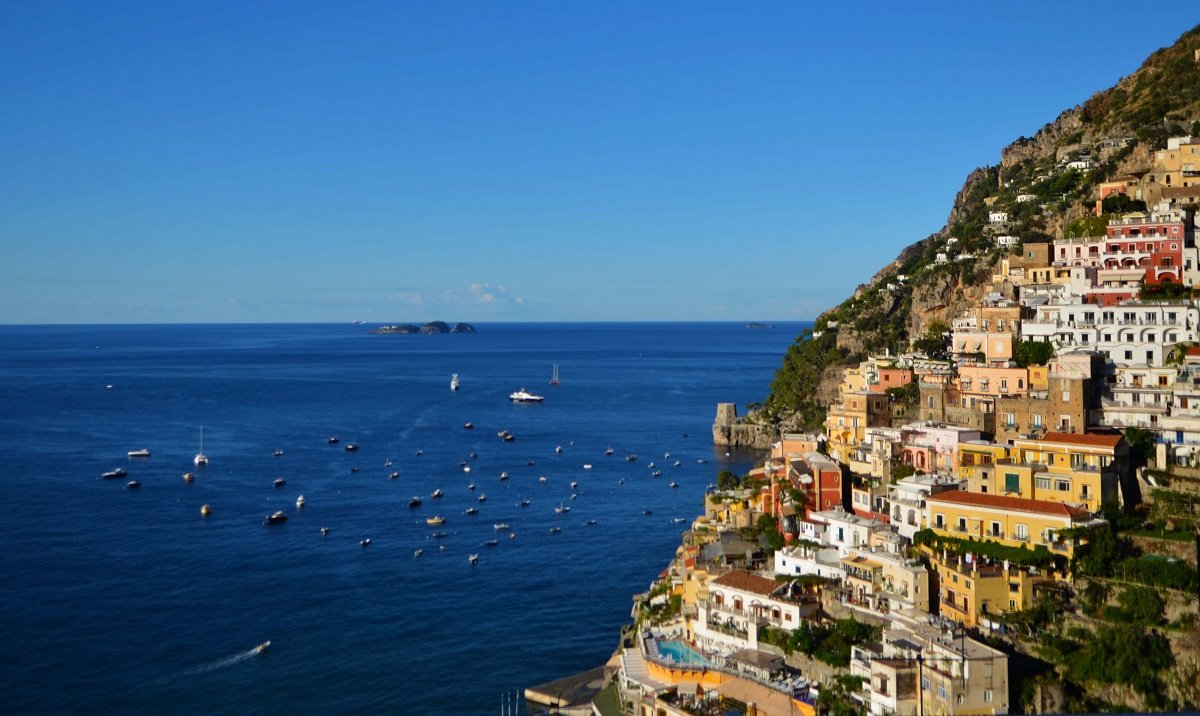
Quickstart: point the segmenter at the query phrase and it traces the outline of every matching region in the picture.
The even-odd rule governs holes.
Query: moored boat
[[[276,511],[276,512],[266,517],[264,523],[270,525],[277,525],[285,523],[288,519],[286,514],[282,511]]]
[[[127,471],[122,468],[116,468],[107,472],[103,473],[102,477],[105,479],[116,479],[124,477],[127,475]]]
[[[135,490],[141,487],[141,483],[136,480],[131,480],[126,485],[126,489],[131,490]]]
[[[129,451],[127,454],[129,458],[146,458],[151,456],[151,450],[144,448],[136,450]]]
[[[410,499],[409,504],[410,508],[418,507],[422,505],[422,498],[415,496]]]
[[[513,402],[540,403],[544,401],[544,397],[534,394],[523,388],[522,388],[510,394],[509,399]]]
[[[425,519],[428,526],[442,526],[445,522],[445,518],[439,515],[436,515]]]
[[[200,509],[201,515],[206,517],[211,515],[212,510],[209,504],[204,504]]]

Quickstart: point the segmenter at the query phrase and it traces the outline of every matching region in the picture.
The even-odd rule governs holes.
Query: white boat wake
[[[219,659],[189,670],[182,672],[182,675],[198,675],[229,667],[259,655],[264,651],[264,647],[260,645],[243,652]]]

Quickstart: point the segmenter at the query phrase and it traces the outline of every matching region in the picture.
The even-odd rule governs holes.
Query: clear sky
[[[1158,2],[1142,11],[1127,2],[660,3],[656,2],[30,2],[0,7],[0,323],[647,320],[781,320],[810,318],[843,298],[909,243],[940,228],[968,171],[998,161],[1001,147],[1111,84],[1200,20],[1195,0]]]

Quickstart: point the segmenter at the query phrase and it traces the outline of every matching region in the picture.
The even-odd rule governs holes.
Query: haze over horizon
[[[811,7],[783,3],[737,7],[717,3],[513,4],[221,4],[29,3],[5,7],[0,28],[4,104],[0,153],[0,323],[428,322],[808,320],[845,297],[906,245],[940,229],[962,180],[975,167],[998,162],[1000,148],[1117,81],[1197,22],[1195,3],[1165,2],[1154,11],[1174,20],[1111,39],[1128,5],[1114,2],[923,7],[897,3]]]

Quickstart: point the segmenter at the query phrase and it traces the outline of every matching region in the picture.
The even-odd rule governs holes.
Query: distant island
[[[432,321],[419,326],[414,324],[404,324],[386,325],[368,330],[372,334],[423,334],[427,335],[453,333],[473,333],[477,332],[475,327],[471,324],[459,322],[451,326],[443,321]]]
[[[769,329],[773,328],[773,324],[768,323],[756,322],[750,322],[746,324],[746,328],[751,329]]]

